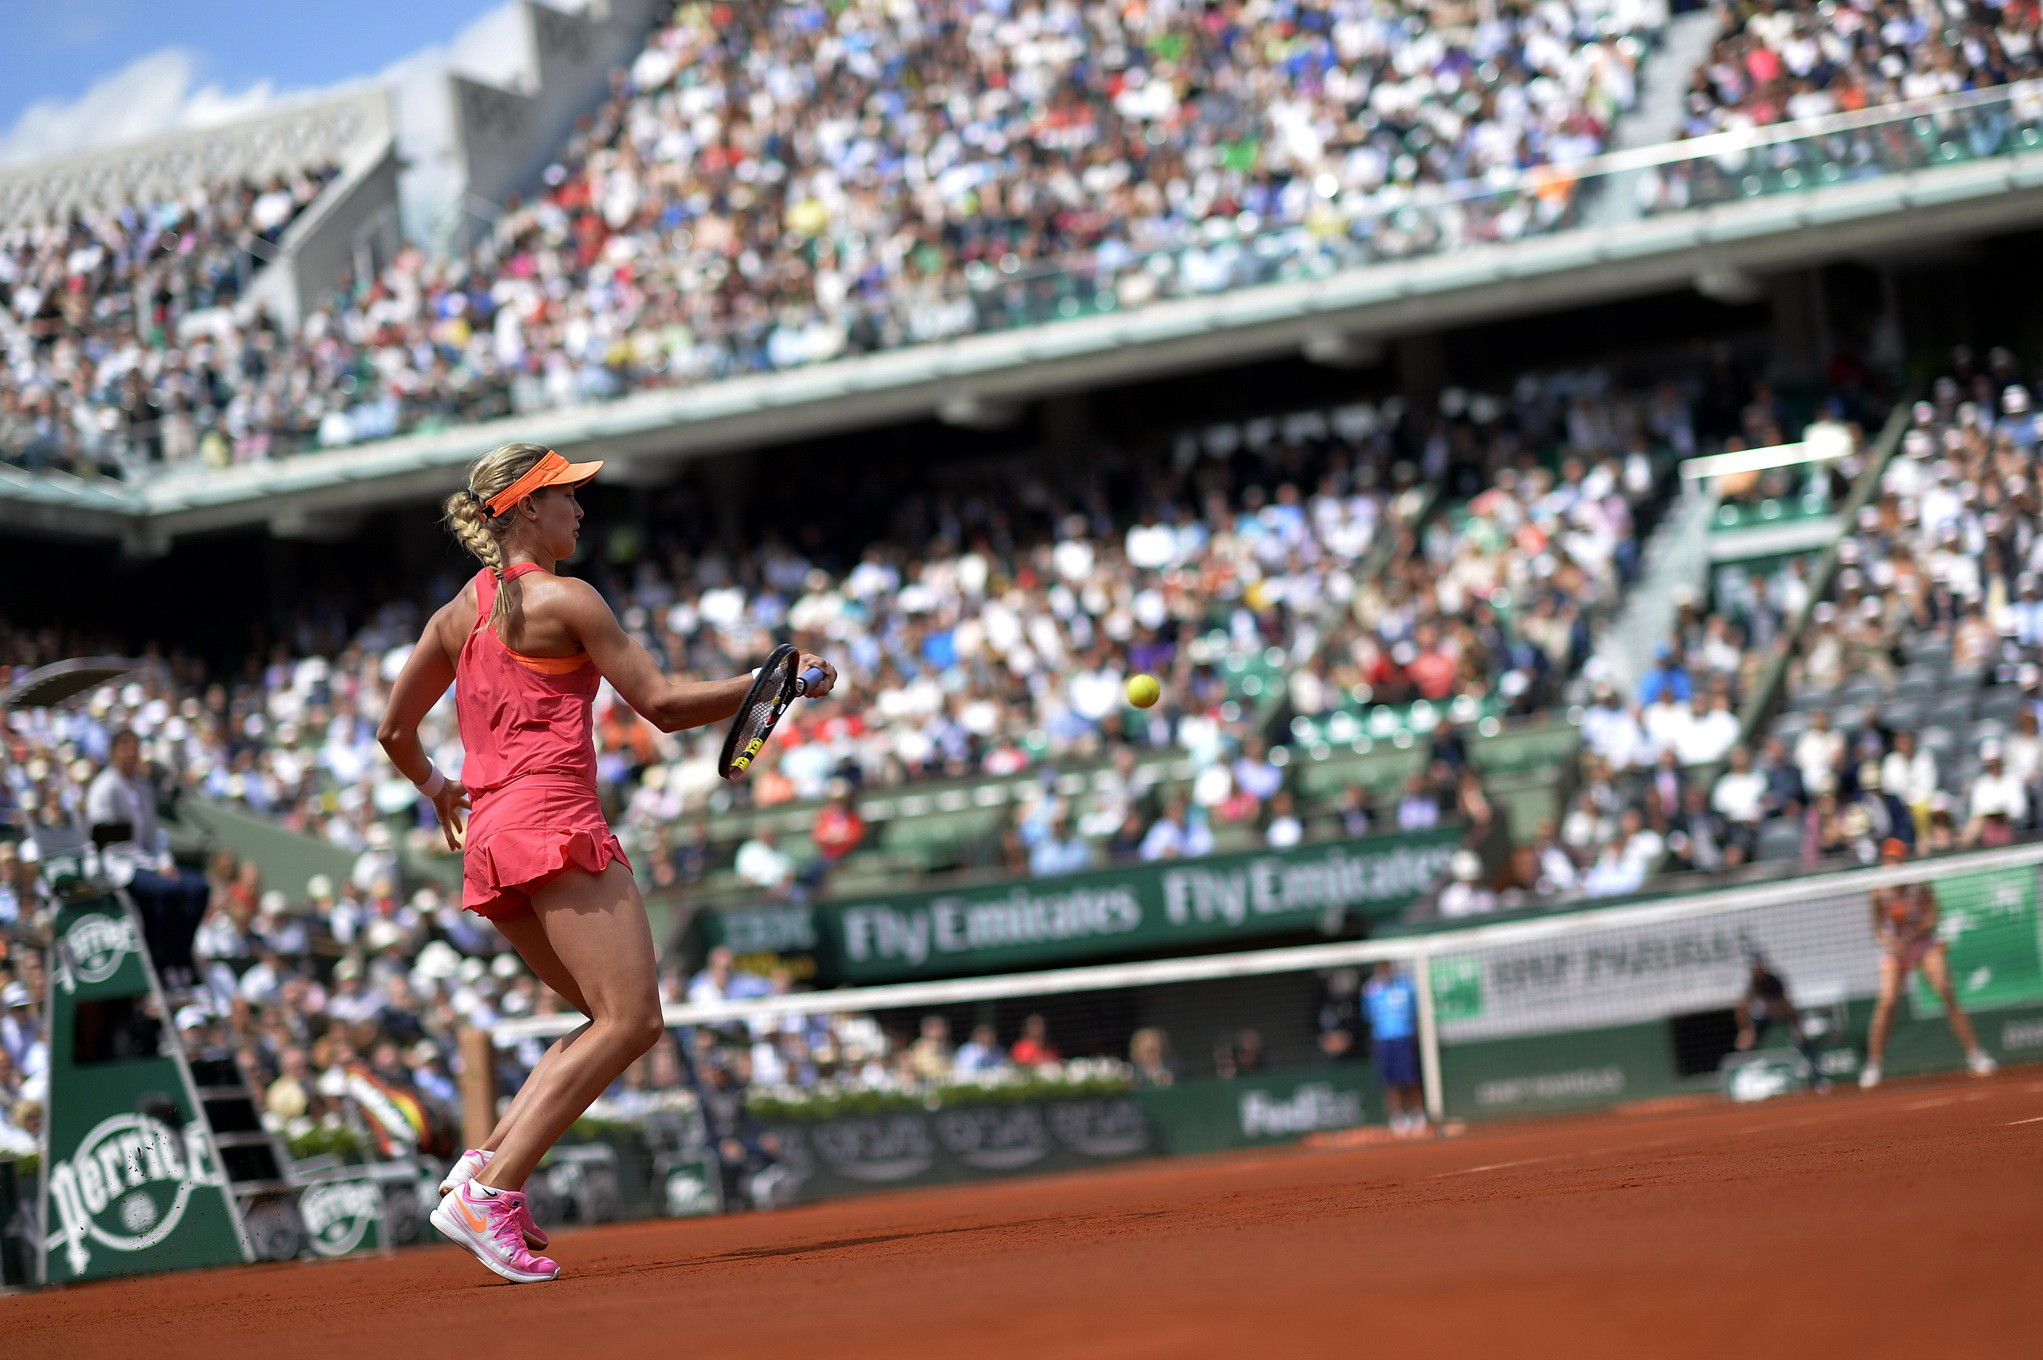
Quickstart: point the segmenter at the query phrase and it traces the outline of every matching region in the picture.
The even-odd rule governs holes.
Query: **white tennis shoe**
[[[439,1186],[439,1195],[443,1198],[461,1185],[473,1180],[488,1164],[493,1154],[488,1150],[470,1149],[462,1153]],[[518,1209],[524,1239],[529,1247],[536,1251],[545,1249],[549,1244],[550,1238],[537,1224],[530,1211],[529,1204],[521,1198]]]
[[[438,1194],[443,1197],[462,1184],[475,1178],[487,1165],[492,1155],[488,1150],[468,1149],[461,1154],[438,1187]]]

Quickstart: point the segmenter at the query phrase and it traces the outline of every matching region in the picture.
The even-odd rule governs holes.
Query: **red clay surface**
[[[1283,1357],[1357,1355],[1523,1357],[2043,1357],[2043,1068],[1977,1082],[1921,1082],[1750,1106],[1491,1127],[1459,1139],[1328,1152],[1302,1149],[1158,1162],[1101,1172],[865,1198],[767,1215],[632,1224],[558,1233],[561,1281],[523,1288],[503,1284],[450,1246],[333,1264],[280,1264],[94,1285],[0,1299],[0,1354],[9,1357],[444,1357],[608,1360],[612,1357]]]

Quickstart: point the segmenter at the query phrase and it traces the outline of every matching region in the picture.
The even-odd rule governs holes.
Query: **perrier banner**
[[[55,1283],[249,1260],[244,1234],[214,1142],[174,1038],[163,1032],[164,1006],[133,907],[123,895],[113,893],[67,903],[59,911],[49,969],[50,1080],[43,1190],[44,1280]]]
[[[704,920],[708,943],[727,945],[740,955],[811,955],[822,981],[840,984],[872,984],[1098,961],[1192,945],[1235,947],[1262,938],[1305,930],[1352,913],[1377,920],[1401,910],[1439,878],[1465,832],[1456,826],[1420,832],[1378,836],[1293,848],[1134,865],[1123,868],[810,905],[754,908],[715,914]]]

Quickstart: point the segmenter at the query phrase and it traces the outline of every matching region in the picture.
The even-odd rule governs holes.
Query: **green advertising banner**
[[[704,920],[708,943],[726,945],[739,955],[813,953],[823,979],[834,984],[873,984],[1089,962],[1192,945],[1230,946],[1306,929],[1353,913],[1377,919],[1399,912],[1440,877],[1464,833],[1450,827],[1295,848],[1163,862],[975,887],[918,891],[872,899],[722,912]]]
[[[1946,944],[1955,1000],[1966,1011],[1994,1009],[2043,1001],[2043,948],[2039,948],[2039,919],[2035,870],[1988,871],[1954,875],[1937,881],[1934,889],[1939,910],[1938,935]],[[1941,1002],[1917,969],[1911,988],[1912,1013],[1921,1018],[1942,1016]]]
[[[304,1185],[298,1203],[308,1249],[317,1257],[334,1258],[358,1252],[378,1252],[394,1245],[386,1223],[386,1191],[376,1178],[359,1168],[338,1172]]]
[[[58,913],[49,971],[50,1090],[43,1192],[44,1280],[56,1283],[249,1260],[245,1234],[182,1055],[163,1033],[163,1003],[134,909],[122,894],[107,894],[66,903]]]
[[[881,1188],[935,1185],[1021,1173],[1078,1169],[1146,1154],[1153,1146],[1153,1134],[1134,1095],[1121,1095],[1010,1104],[994,1103],[936,1110],[903,1109],[810,1122],[788,1120],[769,1123],[799,1203]]]
[[[1369,1065],[1343,1064],[1251,1076],[1195,1078],[1137,1091],[1136,1096],[1154,1128],[1160,1151],[1172,1154],[1204,1153],[1290,1141],[1312,1133],[1353,1128],[1385,1118],[1381,1092]]]

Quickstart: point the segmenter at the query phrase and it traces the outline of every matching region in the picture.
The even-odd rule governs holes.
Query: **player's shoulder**
[[[608,602],[592,584],[576,577],[535,573],[520,580],[525,589],[521,602],[522,611],[528,620],[552,619],[562,622],[579,634],[615,618]]]
[[[535,573],[521,579],[526,592],[525,602],[528,609],[534,604],[581,609],[595,607],[607,610],[609,606],[599,591],[588,582],[577,577],[556,575],[549,573]]]
[[[429,622],[429,628],[436,631],[454,630],[457,634],[464,633],[473,623],[477,607],[476,583],[471,579],[450,599],[436,611]]]

